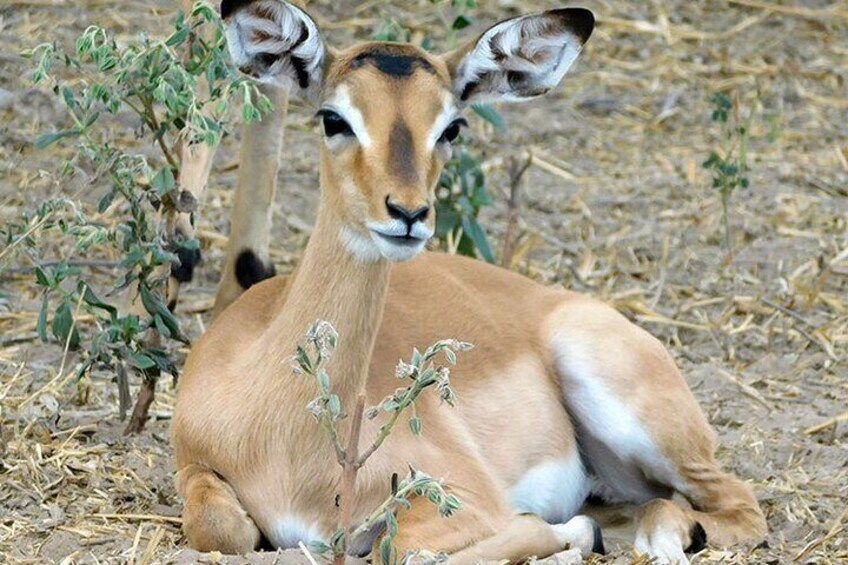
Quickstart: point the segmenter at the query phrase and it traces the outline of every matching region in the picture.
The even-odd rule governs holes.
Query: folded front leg
[[[511,563],[521,562],[531,557],[544,558],[569,548],[580,550],[584,558],[603,545],[600,540],[600,531],[592,520],[584,516],[577,516],[565,524],[552,526],[533,514],[515,515],[503,529],[486,539],[478,542],[465,549],[450,555],[449,561],[451,565],[474,565],[482,562],[507,560]]]

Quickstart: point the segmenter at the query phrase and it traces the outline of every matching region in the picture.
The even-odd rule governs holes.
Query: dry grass
[[[721,457],[727,467],[753,482],[772,529],[765,545],[701,553],[696,563],[848,563],[848,449],[848,127],[848,5],[837,0],[782,2],[739,0],[709,2],[585,0],[599,15],[600,25],[575,72],[556,96],[523,108],[508,108],[509,135],[475,132],[486,152],[492,188],[505,195],[485,221],[498,241],[506,230],[507,157],[531,151],[512,266],[541,281],[602,296],[667,343],[722,440]],[[40,345],[35,334],[38,297],[30,272],[31,258],[15,249],[10,269],[0,275],[0,393],[2,403],[0,562],[124,563],[215,562],[217,558],[186,552],[179,530],[179,504],[170,479],[172,461],[167,432],[174,397],[170,384],[162,381],[150,428],[141,438],[120,437],[115,388],[108,373],[77,384],[67,376],[77,361],[58,344]],[[8,0],[0,9],[0,85],[12,93],[11,103],[0,110],[0,221],[11,219],[51,194],[77,194],[91,208],[102,186],[59,186],[54,173],[66,149],[38,152],[30,145],[35,135],[54,126],[62,114],[53,96],[26,84],[27,63],[15,55],[22,48],[52,38],[67,44],[92,21],[129,36],[140,29],[163,30],[170,2]],[[719,203],[700,164],[719,140],[709,117],[708,97],[714,90],[732,93],[748,108],[758,102],[781,129],[774,144],[763,140],[770,127],[763,118],[756,121],[751,151],[751,187],[734,199],[735,262],[724,266]],[[312,126],[306,109],[294,108],[276,217],[274,258],[283,271],[292,266],[308,234],[316,187]],[[207,262],[181,304],[181,318],[195,336],[202,328],[222,257],[237,141],[229,138],[220,152],[201,220]],[[312,2],[330,36],[340,42],[366,34],[387,12],[433,30],[438,20],[427,2],[421,0],[393,10],[376,1],[339,4]],[[518,1],[482,2],[490,20],[522,5]],[[42,241],[42,258],[59,258],[67,247],[59,238]],[[598,563],[642,563],[619,552]],[[91,270],[107,281],[109,256]],[[269,553],[249,558],[269,563],[284,559]],[[306,558],[294,551],[284,561]]]

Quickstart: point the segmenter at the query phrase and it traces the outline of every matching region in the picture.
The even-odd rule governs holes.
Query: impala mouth
[[[370,222],[367,227],[371,233],[371,238],[384,258],[394,261],[403,261],[413,258],[424,249],[427,241],[433,234],[433,230],[421,221],[416,222],[410,226],[400,220],[392,220],[388,222]]]
[[[415,237],[409,234],[401,235],[395,235],[387,234],[371,229],[372,233],[378,237],[395,245],[414,246],[427,241],[424,238]]]

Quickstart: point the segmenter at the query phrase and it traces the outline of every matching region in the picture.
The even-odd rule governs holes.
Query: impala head
[[[314,21],[302,9],[281,0],[224,0],[221,8],[231,52],[239,69],[263,82],[284,86],[316,106],[325,131],[321,157],[323,205],[331,207],[341,238],[350,251],[363,260],[407,260],[417,255],[434,232],[434,191],[442,168],[451,155],[451,146],[465,122],[461,112],[468,104],[489,101],[523,101],[545,94],[559,83],[593,30],[594,18],[590,11],[579,8],[566,8],[514,18],[497,24],[466,45],[442,56],[433,55],[413,45],[381,42],[364,43],[341,51],[326,46]]]

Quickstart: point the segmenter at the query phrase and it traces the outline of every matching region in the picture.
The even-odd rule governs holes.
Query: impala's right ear
[[[304,98],[314,101],[321,89],[328,52],[314,20],[300,8],[281,0],[222,0],[221,15],[225,22],[226,35],[230,52],[239,70],[260,81],[284,86]]]
[[[443,56],[453,79],[454,93],[461,104],[499,101],[514,102],[528,100],[546,93],[558,85],[591,35],[595,21],[593,12],[582,8],[562,8],[539,13],[525,15],[503,21],[490,28],[477,39]]]

